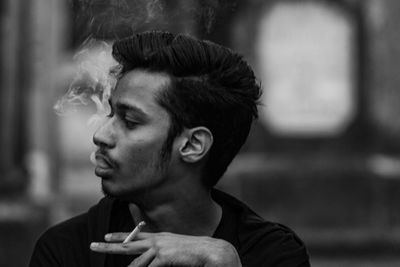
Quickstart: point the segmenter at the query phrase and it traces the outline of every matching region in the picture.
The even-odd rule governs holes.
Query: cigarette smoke
[[[94,103],[98,113],[91,117],[88,123],[93,123],[105,115],[109,111],[108,100],[117,81],[117,77],[110,70],[115,69],[118,64],[113,58],[111,54],[111,44],[104,41],[99,41],[92,39],[88,39],[82,46],[78,53],[74,57],[74,61],[76,65],[76,71],[73,76],[73,80],[64,96],[59,100],[57,102],[54,107],[57,114],[64,115],[76,111],[76,107],[80,105],[87,105],[90,103]]]
[[[110,31],[118,32],[118,28],[129,28],[133,32],[144,24],[153,22],[161,18],[165,22],[165,18],[172,14],[173,16],[168,18],[170,21],[174,20],[174,15],[182,13],[187,13],[196,19],[203,21],[208,32],[210,32],[216,16],[216,11],[220,8],[221,0],[208,0],[190,1],[196,6],[180,5],[176,6],[173,12],[165,11],[165,7],[171,3],[164,0],[111,0],[107,1],[103,0],[71,0],[77,13],[78,21],[81,16],[86,16],[86,25],[77,25],[82,27],[83,31],[90,32],[89,36],[83,43],[73,59],[76,65],[76,69],[73,80],[64,96],[58,101],[54,107],[58,115],[64,115],[76,111],[76,107],[80,105],[87,105],[90,103],[94,103],[97,109],[97,114],[92,117],[90,121],[93,122],[97,120],[108,111],[108,99],[116,83],[116,77],[109,71],[118,64],[113,58],[111,54],[112,48],[110,42],[102,41],[93,37],[97,36],[102,40],[108,39],[103,35],[111,36],[105,32]]]
[[[225,10],[229,10],[233,8],[237,0],[130,0],[70,0],[74,16],[75,40],[76,44],[90,37],[101,39],[117,39],[134,33],[140,31],[155,29],[160,30],[168,30],[174,32],[187,32],[187,25],[197,25],[189,30],[190,33],[194,33],[201,28],[209,34],[212,30],[219,12]]]
[[[170,8],[173,2],[163,0],[70,0],[76,13],[77,26],[82,28],[82,34],[86,38],[73,59],[76,67],[73,80],[64,96],[55,104],[54,108],[59,115],[65,115],[76,110],[79,105],[95,104],[98,113],[90,119],[90,123],[96,121],[109,111],[108,100],[116,83],[117,79],[110,71],[117,63],[111,55],[112,45],[108,42],[99,40],[115,39],[120,37],[110,35],[110,31],[116,34],[121,29],[129,29],[132,33],[145,24],[164,22],[174,23],[175,19],[183,13],[189,14],[186,18],[192,18],[201,21],[208,32],[210,32],[216,17],[217,10],[221,7],[221,0],[198,0],[188,1],[194,5],[183,5],[179,0],[175,4],[173,12]]]
[[[90,157],[90,161],[93,165],[97,165],[96,164],[95,152],[93,152],[95,151],[91,152]]]

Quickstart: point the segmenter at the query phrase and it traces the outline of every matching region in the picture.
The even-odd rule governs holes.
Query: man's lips
[[[110,169],[115,168],[115,165],[111,159],[110,159],[105,155],[101,153],[97,152],[96,151],[95,157],[96,167],[98,167],[104,169]]]
[[[100,152],[96,152],[95,155],[95,174],[100,177],[105,178],[112,176],[112,172],[113,173],[116,166],[116,164],[108,157]]]

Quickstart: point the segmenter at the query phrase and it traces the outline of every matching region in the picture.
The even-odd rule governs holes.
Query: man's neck
[[[139,204],[129,204],[129,209],[135,223],[144,220],[146,223],[145,231],[154,232],[171,232],[181,234],[204,236],[212,236],[216,229],[222,217],[222,209],[212,198],[209,190],[189,187],[174,188],[173,193],[155,194],[149,194],[150,199],[143,201]]]

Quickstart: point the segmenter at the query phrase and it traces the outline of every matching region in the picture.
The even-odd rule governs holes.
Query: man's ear
[[[183,161],[193,163],[199,161],[206,156],[211,147],[213,143],[213,136],[211,132],[208,128],[204,127],[194,127],[196,128],[185,129],[182,135],[183,139],[182,145],[180,146],[179,151],[181,157]]]

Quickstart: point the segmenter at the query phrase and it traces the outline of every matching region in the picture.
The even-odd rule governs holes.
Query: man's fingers
[[[162,261],[157,258],[156,258],[147,266],[150,267],[162,267],[166,265],[162,262]]]
[[[105,240],[108,242],[123,242],[130,233],[126,232],[117,232],[113,233],[109,233],[105,235]],[[140,232],[134,237],[133,241],[134,240],[140,240],[149,238],[155,234],[150,233]]]
[[[118,232],[114,233],[109,233],[105,235],[105,240],[109,242],[120,242],[124,241],[129,234],[130,233],[121,232]]]
[[[135,240],[141,240],[148,239],[155,236],[156,235],[158,234],[145,232],[140,232],[136,235]]]
[[[95,242],[91,243],[90,248],[93,251],[101,253],[114,254],[130,255],[134,255],[141,254],[150,248],[149,242],[148,242],[144,240],[142,241],[129,242],[125,244],[119,243],[111,243]]]
[[[134,260],[128,267],[147,267],[153,261],[156,256],[156,255],[155,251],[151,248],[145,252]]]

